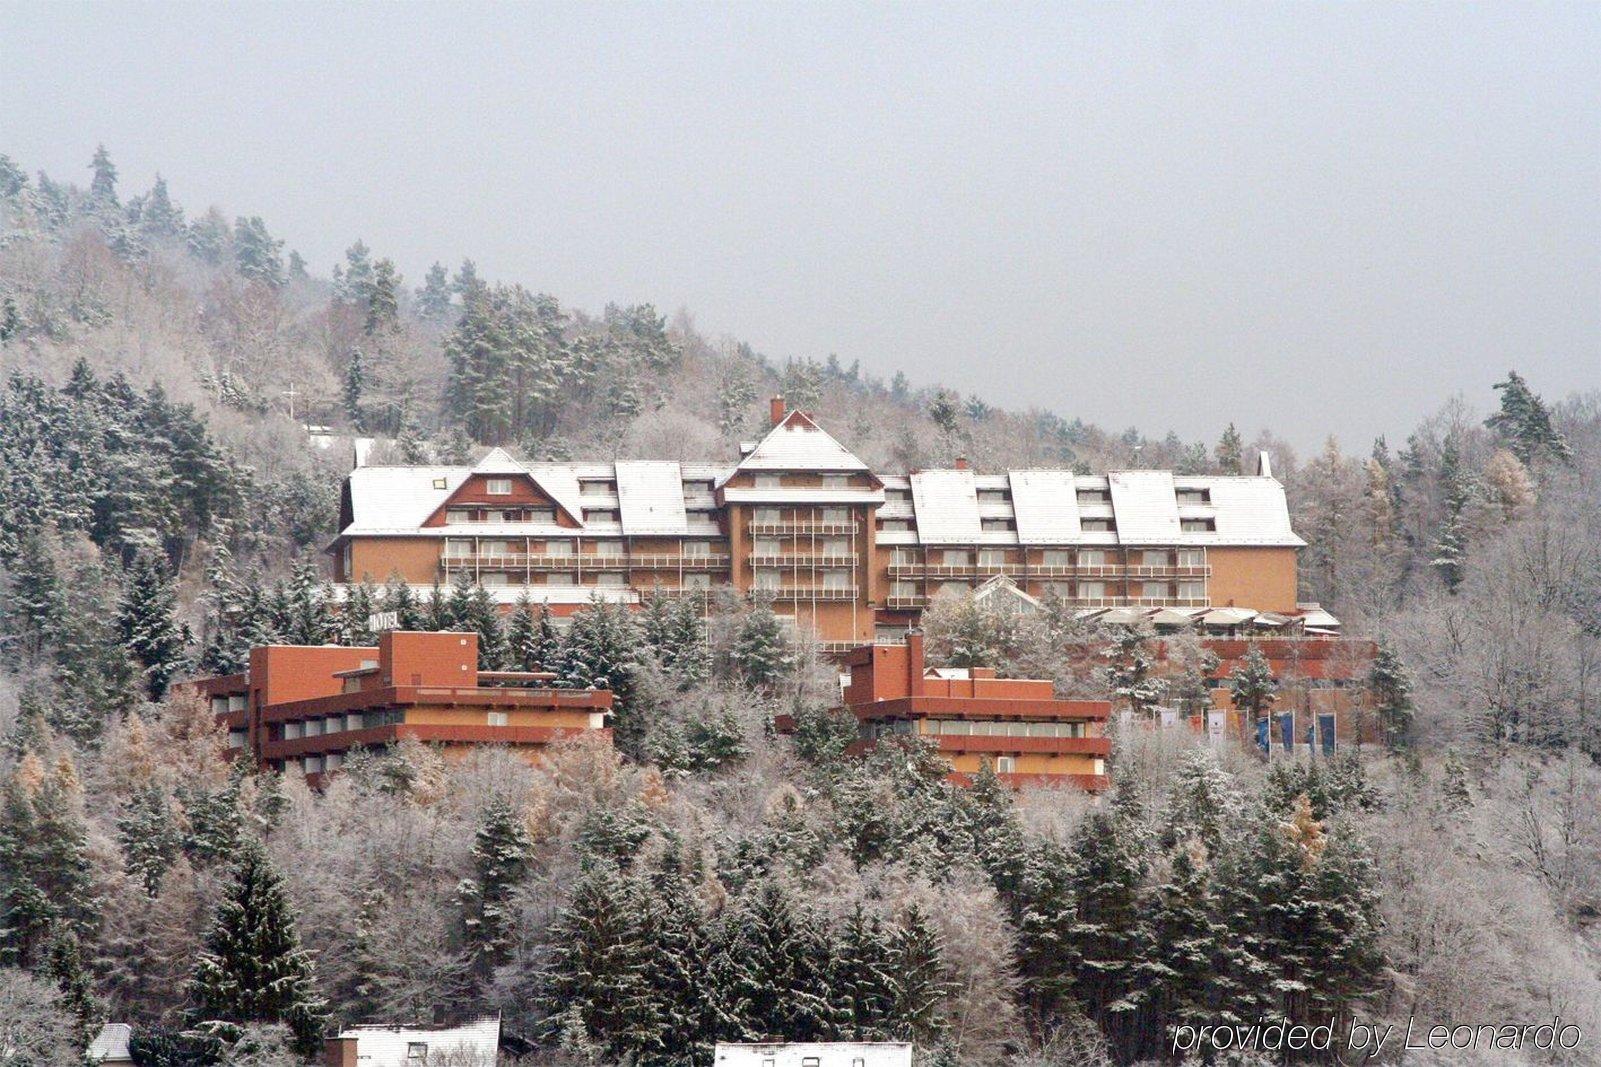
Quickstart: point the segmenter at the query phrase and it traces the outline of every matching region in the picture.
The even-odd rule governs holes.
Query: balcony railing
[[[1017,578],[1054,578],[1058,577],[1107,578],[1202,578],[1211,576],[1210,566],[1147,566],[1044,564],[1009,561],[997,563],[978,562],[967,564],[903,562],[890,562],[888,569],[891,578],[987,577],[996,574],[1004,574]]]
[[[802,553],[771,555],[751,554],[751,566],[762,568],[792,568],[807,567],[830,568],[855,568],[857,561],[856,557],[851,555],[831,554],[812,554]]]
[[[655,554],[620,555],[584,554],[508,554],[448,555],[441,557],[441,569],[446,570],[540,571],[659,570],[714,571],[729,569],[731,557],[725,554],[695,556]]]
[[[750,525],[750,531],[753,536],[764,536],[806,534],[839,535],[853,534],[860,527],[853,521],[792,520],[788,521],[769,522],[753,521]]]
[[[905,596],[892,596],[886,597],[885,606],[891,610],[906,610],[919,609],[925,606],[928,600],[926,596],[919,595]]]
[[[768,598],[779,601],[851,601],[858,598],[859,592],[858,587],[831,587],[791,585],[772,588],[754,588],[750,591],[752,596]]]
[[[634,554],[626,557],[627,565],[632,569],[675,569],[700,571],[723,570],[730,568],[731,557],[725,554],[710,554],[697,556],[685,555],[650,554]]]

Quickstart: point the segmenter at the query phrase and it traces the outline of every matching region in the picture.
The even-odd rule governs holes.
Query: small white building
[[[453,1026],[431,1027],[408,1025],[366,1024],[347,1027],[326,1043],[326,1063],[331,1067],[495,1067],[498,1058],[501,1030],[500,1017],[496,1015]]]
[[[828,1042],[806,1043],[773,1042],[769,1043],[717,1043],[715,1051],[715,1067],[912,1067],[913,1047],[910,1043],[888,1042]]]
[[[86,1051],[86,1059],[103,1067],[121,1067],[132,1064],[130,1045],[133,1031],[130,1025],[122,1023],[106,1023]]]

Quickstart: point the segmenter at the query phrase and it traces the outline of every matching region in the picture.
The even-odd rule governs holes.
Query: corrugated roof
[[[622,532],[627,535],[682,535],[688,533],[688,523],[683,490],[683,476],[678,463],[667,461],[620,461],[615,465]]]
[[[1180,527],[1172,473],[1163,469],[1110,472],[1108,478],[1116,521],[1119,542],[1126,544],[1171,544],[1179,541]]]
[[[1076,495],[1076,477],[1071,470],[1018,470],[1009,472],[1018,541],[1023,544],[1071,543],[1080,539],[1081,531]]]
[[[925,544],[971,543],[980,540],[981,526],[973,475],[970,470],[953,469],[914,472],[910,478],[919,539]]]

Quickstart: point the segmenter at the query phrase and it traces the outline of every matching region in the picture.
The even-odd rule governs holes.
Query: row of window
[[[828,569],[817,572],[821,579],[821,587],[826,590],[848,591],[854,586],[854,571],[849,569]],[[760,568],[755,571],[755,581],[754,588],[758,590],[779,590],[783,584],[782,579],[784,572],[778,569],[768,568]]]
[[[444,547],[445,556],[451,559],[473,557],[501,557],[531,555],[566,557],[594,557],[602,559],[622,559],[625,554],[623,541],[618,540],[595,540],[589,542],[591,552],[578,553],[572,540],[529,541],[526,554],[521,542],[506,540],[472,540],[447,537]],[[677,554],[693,558],[703,558],[712,555],[712,541],[684,541],[678,543]]]
[[[404,722],[404,712],[399,710],[389,710],[329,716],[283,723],[273,730],[274,740],[293,740],[390,725],[397,725]],[[509,725],[509,713],[504,711],[486,711],[485,724],[492,727],[504,727]],[[243,744],[242,736],[238,744]]]
[[[1037,565],[1052,567],[1121,566],[1124,558],[1122,553],[1106,549],[1048,549],[1043,551]],[[1015,553],[1003,548],[982,548],[975,553],[967,549],[947,549],[931,551],[926,554],[926,563],[931,566],[974,566],[975,560],[978,567],[1002,566],[1014,561],[1010,557]],[[1205,550],[1200,548],[1182,548],[1177,550],[1159,549],[1134,550],[1127,553],[1127,565],[1151,567],[1203,567],[1206,561]],[[925,558],[915,549],[901,548],[892,553],[891,564],[898,566],[919,566],[924,564]]]
[[[810,487],[812,479],[819,476],[813,475],[788,476],[776,473],[759,473],[754,476],[754,487],[760,489],[775,489],[787,486],[798,487]],[[820,476],[821,489],[850,489],[850,476],[842,474],[824,474]]]

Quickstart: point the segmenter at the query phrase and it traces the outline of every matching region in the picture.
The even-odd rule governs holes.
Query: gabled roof
[[[1019,544],[1055,544],[1076,542],[1082,536],[1076,493],[1076,475],[1070,470],[1015,470],[1008,473]]]
[[[719,480],[719,487],[738,471],[804,471],[872,473],[867,464],[818,426],[805,412],[789,411],[740,461],[735,468]]]
[[[1013,579],[1006,575],[1000,573],[984,581],[974,591],[974,602],[985,603],[993,599],[1004,609],[1032,613],[1043,608],[1042,602],[1018,586]]]
[[[683,477],[679,463],[668,461],[617,461],[615,468],[622,532],[626,535],[683,535],[689,532],[683,488]]]
[[[977,541],[982,530],[973,473],[966,469],[917,471],[910,476],[911,488],[919,536],[923,544],[965,544]]]

